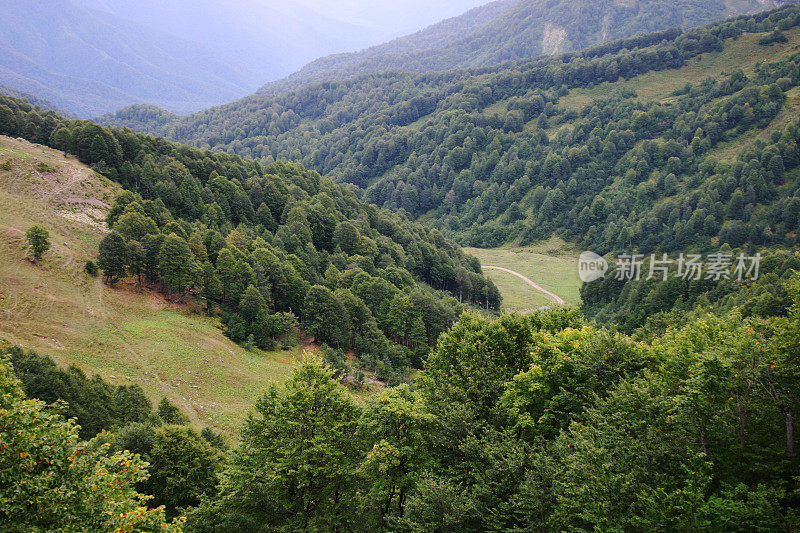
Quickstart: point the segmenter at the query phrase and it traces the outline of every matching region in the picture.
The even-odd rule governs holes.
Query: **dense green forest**
[[[0,96],[0,131],[69,152],[125,186],[106,219],[111,230],[98,249],[98,267],[109,285],[124,277],[163,291],[170,300],[196,298],[221,315],[226,334],[242,344],[267,347],[290,342],[295,325],[329,346],[304,358],[284,384],[267,388],[233,439],[188,426],[185,414],[165,400],[154,407],[135,383],[119,387],[20,347],[0,350],[0,529],[46,532],[67,523],[76,530],[503,532],[514,531],[797,531],[800,527],[800,481],[797,422],[800,405],[800,257],[797,246],[800,121],[786,105],[800,83],[800,52],[791,48],[778,60],[680,87],[664,101],[649,101],[619,88],[578,108],[562,103],[572,89],[690,64],[698,56],[750,37],[757,47],[783,46],[800,24],[800,9],[792,7],[685,32],[672,29],[553,58],[470,72],[384,75],[316,86],[269,100],[271,108],[255,100],[190,118],[205,143],[263,159],[293,158],[365,189],[364,198],[398,210],[393,212],[364,203],[353,190],[296,163],[252,160],[84,121],[68,120],[15,99]],[[625,281],[611,276],[582,286],[583,307],[497,315],[499,295],[480,269],[446,234],[479,244],[540,239],[555,232],[613,258],[622,251],[644,254],[645,273],[651,252],[762,254],[758,277],[689,280],[670,270],[663,279]],[[353,349],[388,385],[365,400],[351,395],[344,351]],[[715,148],[740,142],[735,158],[716,157]],[[170,118],[144,109],[152,127]],[[173,123],[171,134],[189,136],[190,126]],[[442,231],[409,220],[409,215],[438,223]]]
[[[265,164],[184,146],[125,130],[104,128],[88,121],[70,121],[12,98],[0,98],[0,133],[19,136],[77,155],[81,160],[129,189],[117,196],[106,221],[112,230],[100,244],[97,264],[109,285],[126,276],[137,276],[140,290],[145,283],[164,291],[169,300],[182,301],[189,293],[206,298],[209,310],[220,309],[227,336],[238,342],[265,348],[290,342],[297,323],[318,341],[340,350],[355,350],[366,366],[391,379],[408,366],[420,366],[422,356],[469,304],[497,310],[501,299],[495,286],[482,275],[480,264],[439,232],[359,201],[352,192],[294,163]]]
[[[381,206],[405,211],[413,218],[422,216],[464,245],[491,246],[516,239],[526,243],[556,233],[603,253],[635,242],[644,251],[709,245],[718,239],[731,245],[794,244],[798,201],[794,168],[799,164],[797,123],[790,121],[764,139],[750,140],[734,160],[718,159],[713,149],[763,129],[782,111],[786,97],[800,82],[800,54],[791,54],[775,63],[762,64],[750,76],[732,66],[724,76],[687,85],[666,101],[640,99],[632,90],[619,90],[578,108],[559,104],[571,90],[686,65],[699,55],[722,50],[748,34],[791,30],[800,24],[800,8],[793,6],[685,32],[671,30],[615,42],[550,59],[531,60],[484,70],[423,74],[392,73],[321,84],[279,96],[260,95],[164,124],[158,131],[166,136],[252,157],[296,160],[335,179],[365,188],[364,199]],[[140,111],[151,126],[157,121],[151,110],[130,110],[117,119],[136,123]]]
[[[584,283],[581,289],[582,308],[584,315],[600,322],[613,324],[621,330],[650,337],[660,334],[668,327],[686,324],[694,315],[697,308],[723,315],[736,309],[745,318],[756,316],[761,317],[784,316],[791,303],[790,282],[795,272],[800,271],[800,257],[793,251],[777,249],[766,252],[760,260],[757,279],[748,279],[743,282],[736,279],[714,279],[707,276],[689,277],[678,275],[676,263],[670,266],[667,279],[657,275],[650,279],[644,279],[650,267],[651,256],[643,260],[643,280],[622,280],[612,275],[590,283]],[[744,252],[723,246],[723,252],[735,257]]]
[[[220,438],[161,419],[180,415],[166,404],[144,421],[115,426],[87,443],[78,441],[77,428],[40,403],[27,401],[5,363],[0,363],[1,498],[0,515],[8,525],[46,529],[49,520],[96,524],[103,522],[108,499],[73,497],[118,487],[120,520],[164,522],[166,513],[189,531],[678,531],[794,531],[798,526],[797,436],[795,430],[800,385],[800,276],[789,282],[790,301],[781,318],[744,318],[738,310],[713,316],[697,309],[692,320],[647,339],[589,325],[575,310],[563,309],[491,318],[469,311],[438,341],[417,381],[385,390],[362,405],[353,399],[328,366],[311,357],[302,363],[283,387],[273,387],[260,399],[242,429],[239,443],[228,451]],[[37,355],[11,351],[28,383],[36,383]],[[131,511],[131,502],[149,491],[165,509]],[[85,478],[68,475],[74,455]],[[29,490],[46,487],[45,496],[26,501]],[[53,375],[46,361],[37,365],[42,377]],[[90,383],[88,391],[102,390],[101,384]]]

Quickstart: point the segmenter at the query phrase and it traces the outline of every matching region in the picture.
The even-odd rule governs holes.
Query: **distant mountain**
[[[438,228],[461,243],[483,247],[550,237],[554,233],[600,253],[637,243],[646,254],[658,248],[676,250],[691,243],[708,247],[715,239],[736,246],[746,242],[797,244],[800,158],[796,148],[800,102],[800,6],[793,6],[688,30],[672,29],[612,42],[556,56],[522,60],[489,67],[434,73],[387,72],[323,83],[276,95],[260,94],[186,117],[172,117],[149,110],[128,109],[109,124],[137,126],[136,119],[161,136],[252,158],[296,161],[333,179],[364,189],[363,199],[382,207],[400,210]]]
[[[360,52],[330,56],[314,61],[286,79],[268,84],[259,91],[274,94],[315,82],[339,80],[358,75],[394,70],[422,72],[486,66],[506,61],[560,53],[580,49],[611,40],[673,27],[690,28],[728,17],[779,6],[790,2],[778,0],[499,0],[436,24],[424,30]]]
[[[480,4],[482,0],[438,0],[434,3],[423,0],[374,0],[368,3],[357,0],[228,0],[221,2],[214,0],[136,0],[73,0],[79,5],[109,12],[128,20],[197,42],[242,61],[261,75],[260,84],[287,76],[311,61],[330,54],[357,51],[411,32]]]
[[[305,63],[323,55],[342,51],[357,50],[381,41],[381,36],[376,29],[329,18],[293,0],[277,2],[246,0],[205,0],[164,2],[160,0],[73,0],[76,4],[120,17],[203,45],[237,59],[257,73],[261,83],[284,76],[294,71]]]
[[[194,111],[247,94],[263,79],[248,66],[191,42],[124,20],[109,13],[86,9],[68,0],[4,0],[0,20],[0,84],[34,95],[80,116],[89,117],[120,108],[135,102],[147,102],[181,113]]]
[[[0,85],[0,94],[20,99],[24,99],[33,105],[38,107],[44,110],[53,111],[63,116],[70,118],[77,118],[76,116],[45,99],[33,95],[13,88],[2,85]],[[166,113],[162,110],[158,110],[162,113]]]

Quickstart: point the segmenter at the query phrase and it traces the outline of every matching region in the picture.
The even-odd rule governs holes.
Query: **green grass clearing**
[[[574,246],[554,237],[547,241],[524,247],[508,246],[491,249],[465,248],[466,253],[478,257],[483,265],[503,267],[519,273],[562,298],[570,305],[581,305],[579,291],[581,283],[577,275],[577,261],[580,251]],[[552,300],[517,277],[502,271],[485,270],[486,274],[495,282],[503,297],[503,309],[521,311],[533,309],[554,304]]]

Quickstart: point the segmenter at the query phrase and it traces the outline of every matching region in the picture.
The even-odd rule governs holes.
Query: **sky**
[[[83,7],[108,12],[118,17],[193,41],[250,65],[259,72],[265,82],[288,75],[314,59],[331,54],[358,51],[422,29],[441,20],[459,15],[477,6],[485,4],[490,0],[134,0],[70,0]]]
[[[475,7],[486,4],[489,0],[339,0],[299,0],[297,1],[324,15],[351,23],[379,27],[393,36],[399,36],[414,32],[438,21],[459,15]]]

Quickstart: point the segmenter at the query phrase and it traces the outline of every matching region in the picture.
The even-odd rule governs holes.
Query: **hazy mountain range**
[[[389,70],[424,72],[493,65],[506,61],[581,49],[603,42],[672,27],[690,28],[728,17],[779,6],[790,2],[779,0],[681,0],[633,0],[624,2],[612,0],[498,0],[458,16],[441,22],[423,30],[359,52],[327,56],[314,61],[286,79],[266,85],[261,91],[275,93],[312,82],[327,81]]]
[[[238,99],[262,87],[261,92],[274,94],[308,84],[391,70],[426,72],[493,65],[506,61],[584,48],[600,42],[669,27],[689,27],[782,3],[778,0],[634,0],[628,1],[500,0],[475,8],[483,0],[448,0],[428,6],[421,0],[400,3],[383,0],[366,4],[352,0],[232,0],[222,3],[210,0],[165,2],[143,0],[133,3],[121,0],[5,0],[0,21],[0,85],[24,93],[82,117],[94,117],[134,104],[153,105],[173,113],[187,114]],[[403,37],[398,36],[457,13],[463,13]]]
[[[196,111],[246,95],[267,82],[290,74],[307,62],[332,53],[359,50],[458,13],[481,2],[477,0],[449,0],[427,9],[405,9],[402,17],[395,2],[375,2],[365,14],[363,4],[337,2],[338,10],[331,2],[231,0],[223,3],[208,0],[171,2],[106,0],[5,0],[0,21],[0,84],[35,96],[77,115],[91,117],[135,103],[148,103],[180,114]]]

